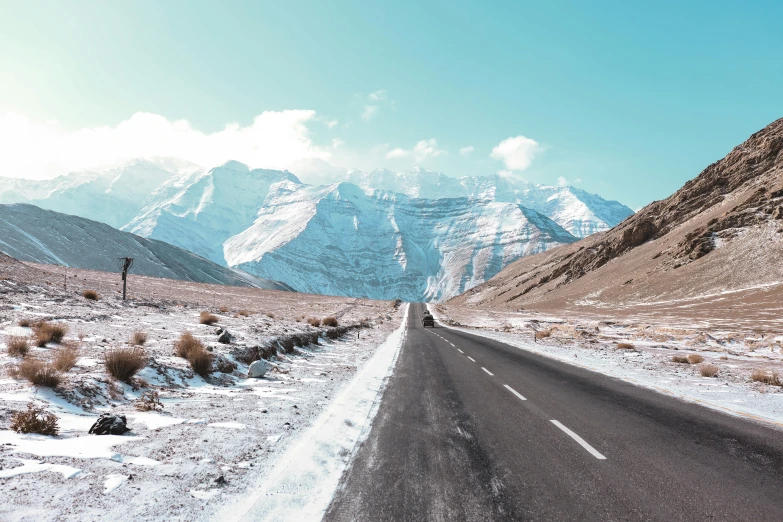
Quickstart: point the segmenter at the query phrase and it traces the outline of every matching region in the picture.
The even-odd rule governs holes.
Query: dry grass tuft
[[[635,346],[631,343],[625,342],[621,342],[617,343],[617,348],[620,349],[635,350]]]
[[[93,290],[86,290],[82,292],[82,296],[86,299],[96,301],[100,299],[100,296],[97,291]]]
[[[783,386],[783,380],[781,380],[778,373],[774,371],[770,371],[761,369],[755,369],[751,375],[751,380],[753,381],[760,382],[766,384],[779,386]]]
[[[48,342],[60,343],[68,331],[68,325],[56,323],[49,323],[45,321],[33,325],[33,330],[35,342],[38,347],[44,347]]]
[[[17,366],[11,369],[11,376],[15,378],[24,378],[35,386],[52,388],[56,388],[63,380],[53,366],[37,359],[27,358]]]
[[[244,317],[247,317],[251,315],[251,313],[247,310],[240,310],[237,315]]]
[[[537,331],[535,333],[535,339],[538,340],[550,337],[552,333],[551,329],[547,329],[549,330],[545,330]]]
[[[27,318],[23,318],[18,320],[17,324],[21,327],[29,327],[32,325],[32,321]]]
[[[27,410],[20,412],[14,412],[11,417],[12,422],[10,428],[17,433],[32,433],[53,436],[57,435],[59,431],[57,416],[48,412],[42,407],[37,406],[32,403],[28,403]]]
[[[142,395],[134,404],[135,409],[139,411],[160,411],[165,408],[159,399],[159,395],[157,391],[145,391]]]
[[[712,364],[706,363],[700,365],[699,369],[701,376],[706,377],[713,377],[718,374],[719,370],[719,366]]]
[[[190,366],[196,374],[205,377],[212,372],[213,355],[202,348],[191,350],[187,358]]]
[[[148,334],[140,330],[133,331],[133,333],[128,343],[133,346],[142,346],[146,343],[148,339]]]
[[[689,364],[689,362],[688,357],[679,355],[676,355],[672,357],[672,362],[679,363]]]
[[[72,369],[75,365],[79,357],[79,349],[75,346],[64,346],[55,351],[53,362],[52,364],[55,369],[61,372],[66,372]]]
[[[8,354],[14,357],[24,357],[28,354],[29,350],[29,345],[28,338],[20,336],[8,336],[6,341]]]
[[[213,314],[207,311],[200,312],[199,320],[200,324],[209,325],[216,324],[219,320],[219,318]]]
[[[229,312],[229,308],[224,306],[221,306],[219,309],[219,310],[221,313],[225,313]]]
[[[325,326],[332,327],[337,327],[339,323],[338,324],[338,320],[334,317],[332,316],[328,316],[330,317],[327,317],[322,320],[322,324]]]
[[[307,323],[312,326],[314,327],[318,327],[322,324],[321,323],[320,319],[312,317],[307,319]]]
[[[107,372],[113,377],[121,381],[129,383],[133,376],[146,366],[147,362],[147,356],[143,349],[139,347],[121,347],[108,352],[104,356],[104,362]]]
[[[703,362],[704,360],[703,356],[696,354],[691,354],[687,356],[687,359],[690,364],[697,364]]]
[[[205,350],[204,345],[188,331],[182,333],[180,339],[175,344],[175,350],[178,356],[187,359],[191,351],[198,349]]]
[[[264,314],[269,318],[274,319],[275,317],[276,316],[272,313],[271,312]]]

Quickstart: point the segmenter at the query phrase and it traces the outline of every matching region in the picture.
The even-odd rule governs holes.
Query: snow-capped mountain
[[[354,184],[367,191],[384,190],[403,193],[411,197],[431,199],[465,197],[518,204],[537,211],[547,216],[577,237],[581,238],[594,233],[608,230],[632,214],[632,210],[619,202],[606,200],[598,196],[570,186],[558,186],[538,185],[519,179],[499,175],[453,178],[438,172],[418,167],[402,172],[396,172],[385,169],[378,169],[366,172],[354,169],[346,170],[335,169],[324,162],[317,163],[309,162],[292,166],[292,171],[306,182],[311,183],[327,179],[340,179]]]
[[[132,162],[103,172],[79,172],[41,183],[0,180],[0,202],[21,201],[97,220],[138,235],[170,243],[224,266],[239,267],[260,277],[283,281],[298,291],[415,300],[447,298],[486,280],[515,259],[609,228],[632,213],[627,207],[571,187],[541,186],[498,176],[455,178],[421,168],[399,173],[386,170],[325,172],[317,165],[311,165],[306,177],[314,181],[343,177],[342,183],[307,185],[291,172],[250,168],[235,161],[209,170],[169,160]]]
[[[267,289],[290,290],[286,285],[260,278],[218,265],[180,248],[158,241],[120,231],[105,224],[79,217],[46,210],[27,204],[0,204],[0,251],[20,260],[88,269],[107,271],[117,271],[117,258],[127,256],[135,258],[132,273],[143,275],[199,282],[258,287]]]

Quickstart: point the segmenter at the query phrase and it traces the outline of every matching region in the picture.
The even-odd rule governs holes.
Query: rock
[[[109,434],[114,435],[121,435],[131,430],[126,425],[127,421],[125,415],[109,414],[102,414],[89,430],[89,434],[101,435],[105,435]]]
[[[248,376],[252,378],[259,378],[264,376],[268,370],[269,366],[267,362],[263,360],[257,360],[250,364],[248,371]]]
[[[221,475],[215,479],[214,482],[217,484],[225,484],[226,482],[225,476]]]
[[[216,370],[222,373],[229,374],[235,371],[238,366],[233,362],[223,355],[216,355],[213,361],[213,365]]]
[[[214,347],[210,346],[207,346],[206,349],[208,352],[212,352],[214,351]]]
[[[217,341],[223,344],[230,344],[233,339],[233,337],[227,330],[223,330],[221,334],[220,334]]]

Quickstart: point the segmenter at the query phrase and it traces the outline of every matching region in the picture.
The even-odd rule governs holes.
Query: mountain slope
[[[283,280],[299,291],[371,297],[381,299],[431,300],[453,295],[483,281],[520,256],[538,252],[576,239],[545,216],[514,204],[462,198],[425,200],[383,191],[368,194],[353,184],[342,183],[326,187],[313,187],[290,182],[274,185],[253,226],[226,241],[223,247],[227,264],[266,278]]]
[[[548,309],[610,309],[614,311],[679,302],[684,308],[712,306],[729,294],[742,295],[747,307],[766,301],[783,290],[783,172],[783,118],[753,135],[721,160],[711,165],[667,199],[652,203],[608,232],[591,236],[578,242],[518,261],[489,281],[454,299],[454,303],[517,308],[521,306]]]
[[[126,256],[135,258],[132,273],[151,276],[202,282],[286,290],[291,288],[275,282],[262,280],[247,274],[243,274],[210,262],[189,252],[162,242],[119,231],[107,225],[86,219],[46,210],[27,204],[0,205],[0,251],[19,260],[106,271],[117,271],[117,258]]]

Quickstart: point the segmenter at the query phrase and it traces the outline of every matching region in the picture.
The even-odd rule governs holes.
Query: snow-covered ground
[[[598,372],[711,408],[783,428],[783,387],[754,381],[750,377],[755,370],[775,372],[783,378],[783,336],[754,334],[748,332],[676,327],[631,321],[601,321],[569,319],[530,313],[480,309],[460,306],[430,305],[430,309],[441,324],[507,343],[513,346]],[[700,371],[702,364],[713,364],[719,368],[715,377],[702,377]],[[694,364],[673,362],[672,357],[703,356],[703,362]],[[548,331],[551,335],[534,340],[535,331]]]
[[[218,323],[208,327],[197,320],[205,305],[197,303],[207,285],[191,284],[196,302],[187,302],[182,281],[171,286],[178,294],[176,301],[161,295],[161,281],[144,280],[155,294],[136,283],[137,300],[124,303],[109,294],[96,303],[46,284],[0,278],[0,521],[54,520],[214,520],[223,505],[248,496],[274,468],[276,462],[325,412],[331,412],[361,368],[372,360],[378,346],[395,347],[395,338],[385,342],[401,323],[405,310],[390,303],[273,292],[242,290],[241,302],[252,314],[245,318],[230,299],[208,308],[218,316]],[[18,326],[19,319],[44,319],[69,326],[64,342],[79,349],[80,356],[75,367],[63,374],[64,382],[56,389],[38,388],[10,376],[10,370],[22,360],[6,354],[7,336],[30,335],[30,329]],[[342,325],[365,324],[332,341],[322,335],[319,342],[270,359],[271,369],[263,379],[247,379],[247,366],[235,357],[246,347],[267,344],[294,334],[328,330],[309,326],[303,317],[337,315]],[[124,345],[135,330],[144,330],[149,338],[144,348],[149,361],[132,386],[109,378],[101,358],[106,350]],[[198,377],[174,351],[173,344],[185,330],[192,332],[216,355],[238,364],[237,371]],[[31,401],[58,415],[59,436],[23,435],[9,430],[12,412],[23,410]],[[100,412],[126,414],[131,431],[123,436],[86,434]],[[160,393],[163,411],[138,411],[134,405],[143,392],[153,390]],[[51,343],[43,348],[33,348],[28,356],[50,361],[58,345]],[[218,343],[216,329],[225,328],[235,337],[231,344]],[[81,281],[103,277],[96,272],[78,271]],[[347,458],[338,447],[336,467]],[[212,287],[220,301],[220,287]]]

